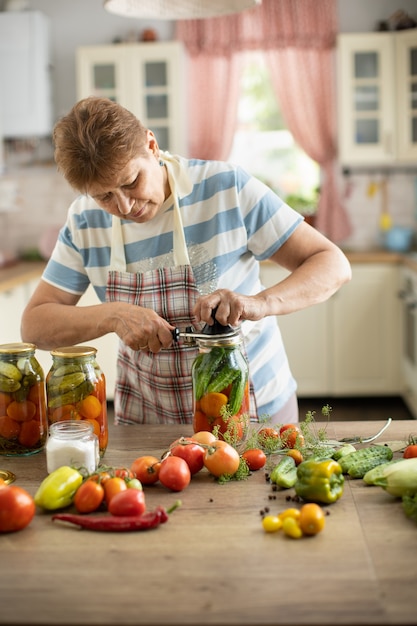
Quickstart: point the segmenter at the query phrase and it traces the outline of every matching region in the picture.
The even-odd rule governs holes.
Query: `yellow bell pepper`
[[[83,481],[83,477],[77,470],[67,466],[62,466],[49,474],[41,483],[34,497],[36,505],[47,510],[54,510],[64,508],[70,505],[78,488]]]

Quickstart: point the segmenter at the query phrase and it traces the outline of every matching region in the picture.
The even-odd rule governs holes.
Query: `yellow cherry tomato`
[[[285,535],[294,539],[298,539],[302,537],[303,533],[299,525],[298,520],[293,517],[287,517],[283,519],[282,526],[283,531]]]
[[[266,533],[267,532],[275,532],[279,530],[282,526],[282,521],[278,515],[269,515],[262,518],[262,525]]]
[[[279,517],[282,521],[289,517],[294,518],[292,519],[298,520],[300,516],[300,510],[295,508],[289,508],[278,514]]]

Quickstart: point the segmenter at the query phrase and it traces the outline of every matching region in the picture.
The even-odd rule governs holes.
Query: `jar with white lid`
[[[62,466],[73,466],[78,469],[82,469],[89,473],[93,473],[97,468],[100,460],[98,439],[93,431],[93,427],[90,423],[83,421],[68,420],[51,424],[49,431],[49,437],[46,446],[47,472],[50,473]]]

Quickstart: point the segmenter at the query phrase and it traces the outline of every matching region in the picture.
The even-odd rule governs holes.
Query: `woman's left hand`
[[[261,292],[255,296],[247,296],[225,289],[219,289],[208,295],[199,298],[193,310],[193,314],[198,322],[204,322],[212,325],[214,321],[212,313],[217,308],[215,316],[216,320],[223,325],[227,325],[236,326],[245,320],[249,320],[256,321],[263,318],[267,313],[266,301]]]

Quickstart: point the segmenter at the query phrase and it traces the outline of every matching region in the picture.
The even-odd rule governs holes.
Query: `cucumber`
[[[232,387],[229,398],[229,408],[231,415],[237,414],[241,407],[244,395],[247,378],[244,372],[238,370],[235,378],[233,382]]]
[[[217,371],[224,356],[224,348],[220,347],[215,347],[209,352],[203,354],[203,358],[198,362],[198,366],[194,373],[195,386],[194,393],[196,400],[200,400],[202,396],[205,392],[213,376]]]

